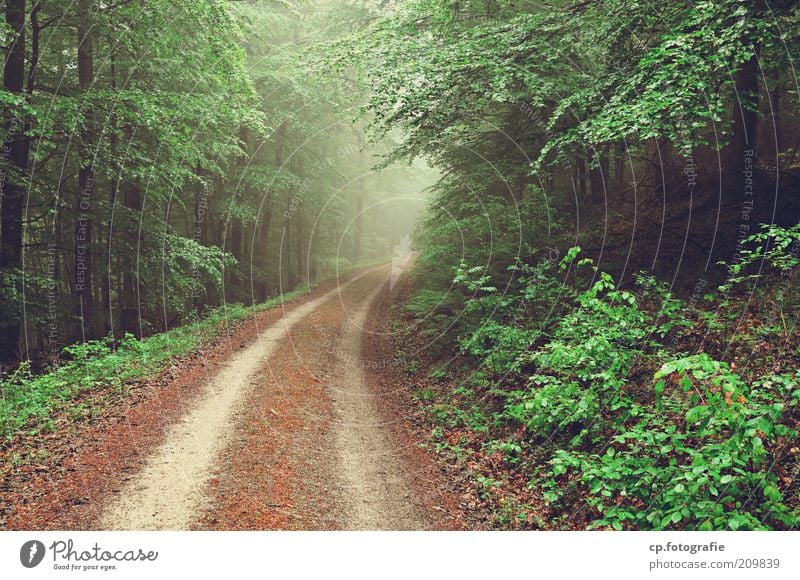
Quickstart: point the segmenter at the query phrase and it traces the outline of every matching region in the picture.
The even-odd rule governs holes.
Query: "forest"
[[[580,530],[793,530],[800,524],[800,273],[800,95],[795,64],[800,56],[800,2],[753,0],[642,2],[634,0],[368,0],[303,2],[291,0],[5,0],[0,36],[4,51],[0,180],[0,396],[1,529],[35,528],[51,521],[66,528],[138,526],[110,507],[97,522],[73,507],[57,516],[46,511],[35,468],[68,481],[71,454],[53,440],[82,441],[92,428],[111,438],[121,415],[147,410],[180,376],[193,377],[199,359],[234,361],[227,343],[253,344],[279,311],[286,325],[286,402],[274,402],[265,388],[243,387],[238,404],[260,413],[249,427],[254,442],[263,426],[303,407],[339,462],[329,468],[345,483],[371,478],[373,458],[413,436],[428,455],[418,473],[441,473],[444,522],[424,514],[428,496],[419,491],[419,506],[391,515],[394,498],[364,495],[364,502],[389,506],[359,521],[317,513],[313,524],[263,511],[282,502],[248,499],[247,515],[179,515],[162,525],[239,529],[381,527],[393,517],[408,528]],[[361,440],[390,441],[363,460],[352,460],[346,424],[383,424]],[[280,437],[296,438],[298,479],[312,446],[288,422]],[[373,401],[369,410],[348,402],[347,392]],[[393,417],[404,417],[411,435],[396,435]],[[343,311],[336,314],[322,300],[334,291]],[[239,429],[232,416],[219,414],[220,429]],[[228,461],[226,439],[218,436],[219,461]],[[246,477],[260,469],[230,460]],[[152,457],[172,437],[165,426]]]
[[[68,9],[57,2],[7,3],[3,42],[10,47],[5,61],[3,103],[6,110],[3,228],[3,361],[55,354],[76,341],[130,333],[138,337],[166,330],[225,301],[259,303],[278,292],[330,273],[337,255],[353,263],[387,253],[388,236],[376,228],[380,215],[394,210],[376,201],[426,187],[426,172],[378,184],[368,169],[391,139],[367,147],[362,138],[364,121],[351,122],[359,102],[343,79],[310,76],[294,64],[312,24],[293,21],[290,10],[265,12],[247,2],[233,9],[222,2],[158,3],[125,1],[117,3],[81,2]],[[400,215],[396,231],[406,228]]]

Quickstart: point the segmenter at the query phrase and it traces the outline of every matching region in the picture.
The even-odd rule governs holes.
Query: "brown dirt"
[[[388,407],[382,383],[375,378],[388,370],[370,368],[386,353],[372,354],[362,337],[364,325],[388,315],[380,298],[387,294],[388,271],[381,270],[355,283],[338,299],[330,300],[290,330],[288,339],[265,365],[263,387],[254,390],[233,444],[224,453],[212,481],[212,501],[195,527],[206,529],[460,529],[453,502],[443,488],[441,473],[437,472],[414,434],[399,428],[402,411]]]
[[[363,328],[364,332],[361,347],[361,353],[371,390],[377,397],[377,411],[383,421],[383,429],[389,439],[393,441],[399,454],[397,462],[408,470],[407,478],[413,481],[415,497],[430,511],[437,512],[433,528],[454,530],[479,528],[477,520],[465,517],[467,511],[463,501],[464,486],[457,480],[464,474],[451,472],[448,465],[434,458],[428,447],[431,426],[429,421],[422,416],[420,402],[413,399],[414,383],[404,369],[405,361],[398,359],[392,343],[394,309],[395,303],[404,303],[408,297],[404,293],[409,287],[401,282],[389,291],[379,294],[373,303]]]
[[[358,326],[388,315],[380,288],[389,280],[388,270],[370,273],[341,292],[331,291],[335,283],[234,327],[228,335],[178,363],[155,380],[133,386],[128,397],[108,407],[93,423],[78,425],[62,419],[54,435],[24,443],[42,459],[36,466],[10,467],[13,448],[0,453],[2,469],[0,527],[11,529],[72,529],[115,528],[222,529],[463,528],[456,505],[434,463],[418,443],[422,440],[403,419],[403,397],[388,396],[396,368],[372,368],[365,362],[387,356],[371,350],[388,347],[388,341],[371,333],[365,342]],[[371,311],[369,297],[378,297]],[[256,337],[270,341],[268,347]]]

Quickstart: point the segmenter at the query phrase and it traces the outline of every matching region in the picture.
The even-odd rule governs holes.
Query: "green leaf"
[[[782,495],[778,488],[770,485],[765,487],[763,491],[764,496],[769,500],[773,502],[778,502],[782,500]]]

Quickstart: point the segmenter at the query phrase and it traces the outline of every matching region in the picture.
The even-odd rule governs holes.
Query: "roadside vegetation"
[[[88,392],[121,392],[224,333],[229,324],[290,298],[338,269],[390,254],[415,254],[415,268],[395,311],[396,345],[435,451],[465,477],[465,493],[493,527],[513,529],[796,529],[800,523],[800,378],[800,95],[794,70],[800,51],[800,4],[797,0],[605,1],[415,0],[304,3],[214,0],[125,2],[9,0],[0,36],[4,42],[2,218],[0,227],[0,439],[49,430],[60,413],[92,417],[79,400]]]
[[[458,290],[444,299],[462,314],[457,327],[449,330],[458,345],[457,357],[443,368],[436,357],[427,360],[418,396],[432,425],[433,447],[459,462],[473,474],[477,492],[501,527],[647,529],[792,529],[800,521],[798,428],[800,424],[800,342],[793,324],[800,312],[800,296],[796,289],[800,230],[770,230],[749,239],[755,249],[731,271],[737,273],[722,289],[709,289],[691,306],[668,291],[666,285],[643,273],[629,289],[620,289],[609,274],[599,271],[576,247],[560,260],[510,265],[515,278],[502,290],[478,267],[460,266],[453,277]],[[444,330],[435,322],[414,320],[420,293],[405,306],[407,325],[423,324],[429,337]],[[743,284],[763,277],[765,284],[754,292]],[[756,265],[767,267],[763,274],[753,274]]]
[[[0,440],[9,440],[18,434],[32,436],[52,430],[57,419],[66,412],[75,423],[88,421],[102,410],[103,398],[97,394],[123,395],[138,381],[153,379],[181,358],[196,352],[206,345],[230,332],[241,323],[245,323],[259,313],[278,307],[307,293],[313,288],[329,280],[323,280],[275,296],[256,305],[228,304],[212,309],[197,319],[168,331],[140,339],[129,333],[117,340],[111,336],[65,347],[59,358],[58,364],[43,371],[33,372],[28,361],[18,365],[13,372],[0,378]],[[387,261],[385,260],[364,260],[340,271],[337,276],[343,276],[352,271]],[[88,404],[81,397],[88,394],[95,395]]]
[[[65,347],[58,366],[44,373],[32,374],[28,363],[21,364],[0,382],[0,437],[8,439],[23,429],[27,435],[49,430],[58,414],[66,409],[77,418],[100,409],[86,409],[76,401],[82,394],[107,391],[121,393],[135,381],[153,377],[180,357],[197,351],[205,344],[223,334],[233,325],[263,310],[275,307],[305,292],[306,288],[301,288],[253,307],[233,304],[215,309],[200,320],[142,339],[128,333],[120,339],[109,337]]]
[[[800,522],[799,446],[800,382],[798,263],[800,247],[797,146],[785,131],[800,124],[797,93],[790,67],[798,55],[798,3],[727,0],[658,3],[565,1],[546,4],[423,0],[400,3],[352,41],[358,50],[343,52],[342,61],[356,63],[375,90],[369,104],[377,136],[402,126],[406,136],[392,158],[428,158],[443,173],[415,240],[419,251],[412,290],[397,313],[398,347],[409,360],[409,379],[431,430],[431,445],[471,477],[467,486],[497,527],[546,529],[794,529]]]

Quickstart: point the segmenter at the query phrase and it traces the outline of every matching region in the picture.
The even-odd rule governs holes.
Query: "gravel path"
[[[0,529],[211,530],[464,529],[459,497],[447,477],[422,446],[426,437],[416,424],[410,388],[400,367],[383,364],[392,359],[390,266],[386,265],[361,271],[236,324],[217,339],[177,361],[158,375],[129,386],[125,393],[89,392],[82,402],[90,406],[96,397],[103,410],[89,421],[75,422],[67,413],[56,418],[56,429],[45,437],[18,440],[15,447],[0,450]],[[38,459],[35,464],[13,467],[17,448]]]
[[[258,384],[258,374],[264,359],[272,355],[280,341],[285,338],[292,326],[328,301],[334,300],[351,285],[361,279],[362,275],[289,312],[279,321],[264,330],[252,344],[241,351],[208,383],[199,399],[186,415],[170,429],[163,444],[151,454],[143,468],[114,499],[106,508],[100,520],[100,528],[112,530],[176,530],[189,529],[205,502],[205,489],[218,456],[229,441],[232,432],[231,425],[250,391]]]

